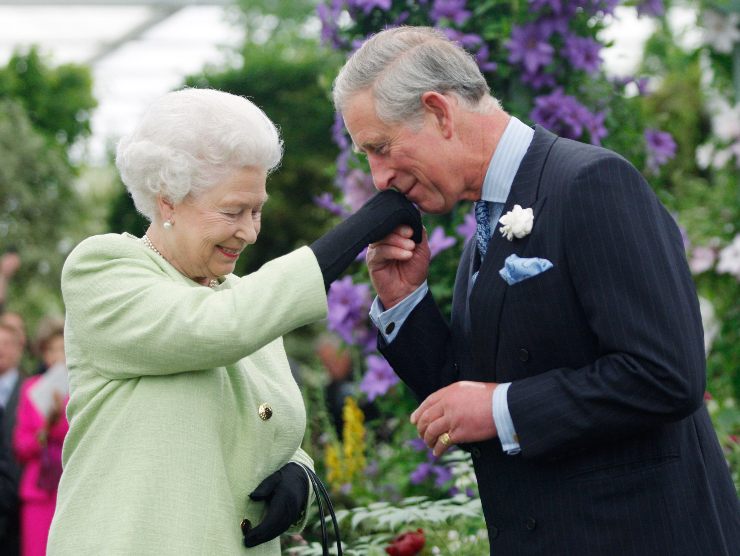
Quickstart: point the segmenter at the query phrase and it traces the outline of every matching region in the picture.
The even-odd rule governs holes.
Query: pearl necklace
[[[144,234],[141,239],[145,246],[146,246],[162,258],[167,260],[161,253],[154,245],[151,241],[147,234]],[[213,288],[217,287],[219,285],[219,281],[217,279],[213,279],[208,282],[208,287]]]

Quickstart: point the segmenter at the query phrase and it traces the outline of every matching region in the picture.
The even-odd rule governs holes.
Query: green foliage
[[[84,236],[85,210],[75,182],[78,168],[70,159],[69,150],[75,141],[88,135],[90,130],[90,112],[94,106],[89,68],[75,65],[50,66],[34,48],[25,53],[15,52],[5,67],[0,68],[0,251],[14,246],[21,254],[22,264],[10,285],[7,308],[23,313],[32,330],[35,321],[44,313],[63,313],[59,288],[59,276],[64,258],[77,241]]]
[[[470,556],[485,555],[489,553],[486,528],[479,499],[460,494],[450,498],[439,500],[432,500],[424,496],[408,497],[395,504],[379,502],[336,512],[342,538],[344,552],[349,555],[362,556],[386,554],[384,548],[401,532],[421,530],[425,538],[425,549],[419,554],[465,554]],[[291,546],[289,551],[297,556],[321,556],[321,544],[314,542],[306,545]],[[438,551],[433,552],[435,546]]]
[[[48,148],[46,138],[34,129],[24,109],[16,101],[0,99],[0,245],[4,248],[15,247],[22,256],[22,266],[14,278],[8,297],[11,308],[22,295],[27,309],[36,314],[44,311],[44,307],[58,299],[51,290],[58,289],[58,278],[64,257],[71,246],[63,231],[76,216],[79,209],[78,199],[71,186],[73,174],[63,154],[57,150]]]
[[[12,98],[21,104],[26,111],[34,128],[48,137],[52,144],[56,143],[67,149],[77,140],[90,134],[90,125],[91,111],[96,105],[92,92],[92,78],[89,68],[80,65],[68,64],[52,67],[42,57],[34,46],[27,53],[17,52],[13,54],[6,67],[0,69],[0,98]]]

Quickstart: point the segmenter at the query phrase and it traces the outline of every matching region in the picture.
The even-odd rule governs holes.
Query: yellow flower
[[[361,475],[365,468],[366,464],[365,452],[366,448],[365,441],[366,431],[364,425],[364,414],[353,398],[347,396],[343,410],[343,416],[342,447],[337,443],[328,446],[325,453],[328,480],[335,490],[347,484],[353,484],[357,477]]]

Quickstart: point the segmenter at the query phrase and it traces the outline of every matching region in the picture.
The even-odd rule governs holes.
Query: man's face
[[[428,213],[448,213],[460,199],[463,188],[463,178],[455,168],[455,159],[451,151],[451,142],[445,139],[433,113],[425,112],[422,126],[418,128],[400,124],[386,124],[377,117],[371,90],[355,94],[348,102],[343,112],[343,117],[356,149],[366,154],[376,188],[381,191],[392,187],[402,193],[422,210]]]
[[[17,367],[20,362],[22,354],[22,349],[21,342],[18,336],[15,332],[5,328],[0,327],[0,375],[13,368]]]

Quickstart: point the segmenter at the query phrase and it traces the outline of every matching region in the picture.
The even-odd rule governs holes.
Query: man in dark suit
[[[22,377],[19,368],[23,350],[23,341],[18,331],[11,325],[0,321],[0,410],[3,414],[0,424],[0,480],[2,484],[2,499],[0,503],[0,556],[16,556],[19,550],[19,517],[17,503],[18,485],[20,477],[20,468],[12,452],[12,439]]]
[[[430,255],[427,241],[415,246],[405,226],[367,250],[369,273],[378,295],[370,314],[380,330],[379,349],[422,402],[411,418],[428,445],[438,454],[457,443],[472,453],[493,555],[728,555],[740,553],[740,508],[728,469],[704,404],[705,365],[700,314],[679,231],[637,170],[614,152],[557,137],[541,127],[531,129],[502,110],[471,57],[432,28],[399,28],[378,33],[353,54],[334,82],[334,100],[357,149],[366,154],[377,189],[395,188],[428,213],[448,213],[459,201],[475,201],[479,232],[465,247],[456,278],[450,324],[442,317],[426,284]]]

